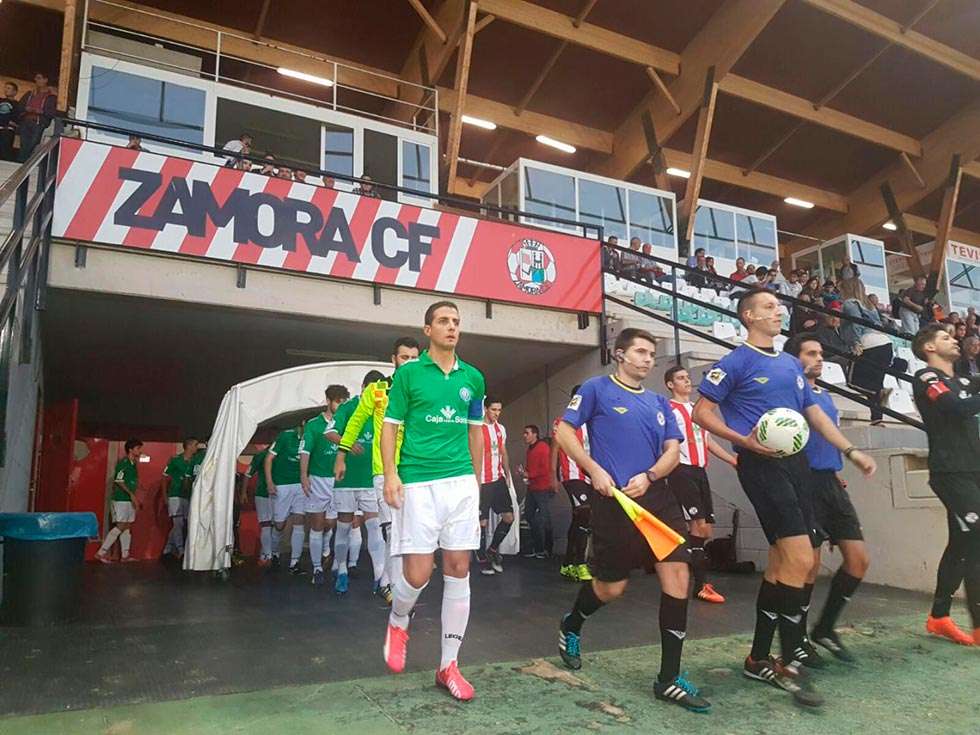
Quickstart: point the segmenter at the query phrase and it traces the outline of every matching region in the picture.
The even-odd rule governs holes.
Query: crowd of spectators
[[[3,84],[3,95],[0,99],[0,160],[24,162],[29,158],[40,142],[44,132],[50,125],[56,114],[57,98],[51,86],[48,76],[41,71],[34,75],[34,86],[22,93],[18,84],[13,81],[8,81]],[[15,150],[15,142],[19,139],[19,145]]]

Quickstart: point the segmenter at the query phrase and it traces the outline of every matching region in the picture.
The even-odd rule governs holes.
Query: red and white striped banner
[[[53,228],[54,237],[221,260],[509,302],[596,313],[601,310],[601,268],[598,242],[579,237],[393,202],[196,161],[73,139],[62,139]]]

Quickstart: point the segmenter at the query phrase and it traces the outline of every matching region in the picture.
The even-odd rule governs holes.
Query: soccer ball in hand
[[[810,432],[809,425],[803,416],[796,411],[788,408],[776,408],[768,411],[761,416],[756,426],[758,440],[766,448],[777,451],[780,456],[788,456],[798,453],[807,443]]]

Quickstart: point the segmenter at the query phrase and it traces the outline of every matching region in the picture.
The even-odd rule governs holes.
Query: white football
[[[809,438],[810,431],[808,423],[802,415],[796,411],[788,408],[776,408],[768,411],[760,418],[756,426],[758,439],[761,444],[769,449],[777,451],[780,456],[789,456],[797,453],[803,449]]]

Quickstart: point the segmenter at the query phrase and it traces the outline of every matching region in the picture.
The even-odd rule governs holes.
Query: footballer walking
[[[391,554],[402,556],[402,574],[394,580],[394,592],[383,652],[387,667],[397,674],[405,669],[411,610],[431,578],[435,549],[441,549],[443,579],[441,659],[435,681],[457,699],[466,702],[474,697],[473,687],[461,674],[456,662],[470,613],[469,557],[480,543],[478,471],[483,458],[483,407],[485,385],[482,373],[455,355],[460,333],[460,314],[454,303],[442,300],[427,308],[423,331],[431,342],[428,350],[396,371],[390,390],[381,439],[385,499],[392,509]],[[404,433],[400,456],[396,463],[396,439],[403,428]]]

